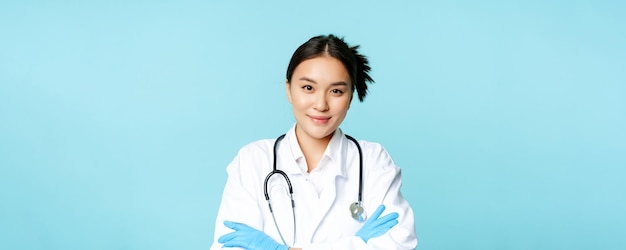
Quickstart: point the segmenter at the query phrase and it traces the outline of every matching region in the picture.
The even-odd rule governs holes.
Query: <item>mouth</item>
[[[315,116],[309,115],[309,118],[314,122],[312,123],[319,124],[327,124],[331,117],[323,116]]]

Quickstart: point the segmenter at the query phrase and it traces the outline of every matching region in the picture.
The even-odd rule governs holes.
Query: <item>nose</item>
[[[316,97],[314,105],[314,109],[321,112],[327,111],[329,108],[329,106],[327,100],[327,96],[324,94],[321,93],[316,96]]]

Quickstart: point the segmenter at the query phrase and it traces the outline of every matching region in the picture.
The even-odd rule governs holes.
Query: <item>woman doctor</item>
[[[332,35],[312,37],[295,51],[288,66],[285,84],[287,99],[291,103],[296,122],[283,138],[260,140],[244,146],[227,168],[228,177],[216,221],[214,242],[211,249],[232,248],[256,250],[273,249],[414,249],[417,245],[413,213],[410,206],[400,193],[401,181],[401,170],[380,144],[363,140],[353,141],[339,128],[349,109],[355,90],[359,101],[363,101],[367,91],[367,83],[373,81],[368,74],[370,69],[367,59],[357,51],[358,46],[349,46],[342,39]]]

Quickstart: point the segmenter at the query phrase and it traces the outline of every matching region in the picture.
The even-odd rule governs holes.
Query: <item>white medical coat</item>
[[[303,156],[298,144],[294,125],[279,144],[277,152],[277,168],[284,171],[291,180],[295,205],[296,234],[296,242],[293,242],[293,217],[286,182],[279,174],[275,174],[268,183],[268,191],[278,225],[287,244],[291,247],[301,247],[305,249],[414,249],[417,245],[413,212],[409,204],[401,195],[401,173],[400,169],[380,144],[362,140],[358,141],[363,151],[363,203],[368,219],[381,203],[387,207],[381,216],[397,211],[399,224],[390,229],[386,234],[368,240],[367,244],[354,234],[364,225],[351,217],[349,206],[357,201],[359,182],[359,157],[356,145],[344,136],[340,128],[335,132],[318,167],[328,164],[325,175],[331,175],[319,194],[309,179],[309,175],[298,166],[297,160]],[[264,181],[267,175],[273,168],[273,146],[276,139],[267,139],[251,143],[243,147],[227,168],[228,175],[216,221],[214,242],[210,249],[217,250],[223,246],[216,241],[219,237],[233,231],[222,224],[226,220],[243,223],[262,231],[281,244],[281,240],[264,196]]]

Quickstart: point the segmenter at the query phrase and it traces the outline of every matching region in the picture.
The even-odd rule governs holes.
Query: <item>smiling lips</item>
[[[321,125],[327,124],[331,117],[321,116],[313,116],[309,115],[309,117],[313,122],[313,123]]]

